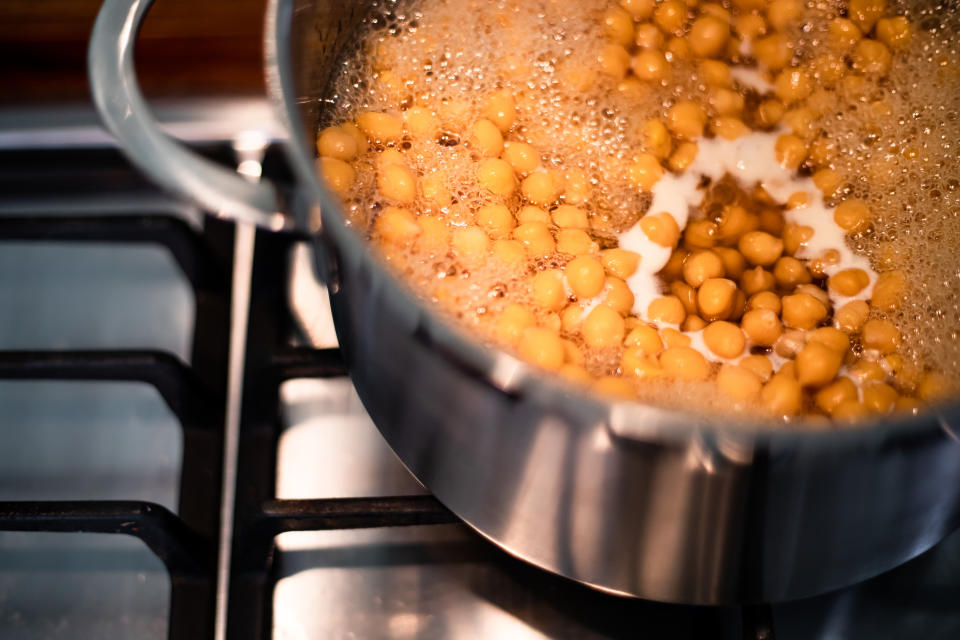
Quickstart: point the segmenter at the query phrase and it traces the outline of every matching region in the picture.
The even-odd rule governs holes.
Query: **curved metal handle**
[[[105,0],[94,26],[88,54],[88,63],[93,99],[106,127],[117,139],[130,160],[162,186],[195,201],[204,208],[220,216],[249,222],[275,230],[294,227],[293,219],[281,212],[281,203],[275,187],[268,182],[251,183],[238,174],[198,155],[164,133],[151,113],[137,83],[133,56],[135,40],[143,20],[153,0]]]

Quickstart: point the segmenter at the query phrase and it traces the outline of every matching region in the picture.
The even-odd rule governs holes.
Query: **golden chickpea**
[[[366,112],[359,115],[357,119],[358,126],[371,142],[393,142],[399,140],[403,134],[403,128],[402,121],[398,118],[389,114],[374,112]]]
[[[836,408],[845,402],[856,401],[858,397],[857,387],[848,377],[839,377],[833,382],[819,390],[814,397],[815,402],[818,407],[826,413],[831,414],[836,410]]]
[[[883,354],[888,354],[896,352],[899,348],[901,341],[900,333],[896,326],[888,320],[882,319],[870,319],[863,325],[861,337],[864,347],[868,349],[875,349],[879,351]]]
[[[504,143],[504,150],[502,158],[509,163],[517,174],[522,175],[526,175],[535,170],[540,164],[540,158],[539,153],[530,145],[525,143],[509,141]]]
[[[849,374],[852,379],[862,384],[871,381],[882,381],[886,379],[886,373],[878,362],[862,359],[855,362],[849,369]]]
[[[358,149],[357,143],[353,137],[345,131],[339,127],[328,127],[321,132],[317,140],[317,149],[320,156],[329,157],[344,161],[350,161],[356,156]]]
[[[581,299],[589,299],[598,295],[603,289],[605,276],[602,264],[595,258],[588,256],[578,256],[569,262],[565,268],[565,274],[568,282],[575,295]]]
[[[750,134],[752,131],[743,121],[735,117],[720,117],[711,121],[711,131],[718,137],[728,140],[733,140]]]
[[[481,228],[476,226],[469,226],[452,231],[451,244],[455,255],[462,260],[474,264],[483,263],[489,252],[489,238]]]
[[[862,200],[854,199],[850,199],[842,202],[834,209],[834,220],[838,226],[851,233],[857,233],[863,231],[869,226],[872,216],[870,209]]]
[[[654,378],[663,374],[661,367],[655,358],[648,355],[638,348],[628,348],[624,350],[620,363],[620,370],[623,375],[634,376],[638,378]]]
[[[669,156],[672,146],[669,132],[663,122],[658,119],[648,119],[641,125],[640,132],[643,148],[647,153],[659,159],[664,159]]]
[[[820,301],[825,307],[829,308],[831,305],[829,294],[818,286],[813,284],[800,284],[795,287],[794,293],[805,293],[810,295]]]
[[[790,134],[785,134],[778,137],[775,146],[775,151],[777,162],[785,168],[795,170],[801,165],[806,158],[807,154],[807,149],[805,143],[797,136]]]
[[[700,105],[693,101],[680,101],[671,106],[667,113],[667,127],[674,135],[683,140],[691,140],[702,136],[706,122],[706,115]]]
[[[503,150],[504,143],[502,135],[500,131],[494,123],[485,119],[480,119],[474,125],[471,133],[470,142],[471,146],[477,150],[483,157],[498,157]]]
[[[720,258],[715,252],[708,250],[693,252],[683,261],[683,276],[685,281],[691,286],[695,288],[699,287],[705,281],[711,278],[721,278],[725,275],[722,262]]]
[[[911,39],[911,29],[909,21],[905,16],[897,16],[895,17],[883,18],[878,21],[876,27],[876,37],[889,48],[896,51],[905,49],[908,46]]]
[[[687,332],[694,332],[703,330],[707,326],[707,322],[698,316],[696,315],[687,315],[687,316],[681,326],[682,331]]]
[[[682,277],[684,262],[690,253],[681,247],[673,251],[665,266],[660,270],[659,275],[663,280],[668,282]]]
[[[709,103],[719,116],[738,116],[743,111],[745,104],[744,98],[741,94],[734,90],[725,88],[716,88],[711,91],[709,99]]]
[[[663,169],[655,155],[644,153],[639,155],[629,169],[629,174],[631,182],[635,187],[641,191],[651,191],[653,187],[663,176]]]
[[[639,349],[644,355],[654,357],[658,355],[663,349],[663,344],[656,330],[648,325],[641,324],[631,330],[624,340],[624,347]]]
[[[509,90],[504,89],[496,92],[488,99],[484,113],[487,119],[494,123],[502,133],[506,133],[514,124],[516,117],[516,103],[514,98]]]
[[[557,311],[564,307],[567,298],[564,285],[563,274],[559,269],[549,269],[535,274],[531,281],[531,292],[533,300],[539,307],[551,311]]]
[[[758,398],[763,384],[760,377],[754,372],[747,368],[732,364],[723,364],[719,370],[716,381],[720,390],[738,402],[752,402]]]
[[[662,52],[655,49],[643,49],[631,59],[630,67],[636,77],[643,81],[652,82],[661,82],[669,79],[672,72],[671,66]]]
[[[774,99],[763,100],[757,109],[757,118],[761,126],[767,128],[775,127],[782,119],[786,111],[786,107],[780,100]]]
[[[624,339],[625,331],[625,324],[622,316],[616,310],[604,305],[598,305],[584,318],[581,331],[584,341],[589,348],[598,349],[620,346]]]
[[[765,384],[761,391],[761,404],[770,412],[778,416],[791,416],[797,414],[802,409],[803,399],[802,389],[799,383],[790,376],[778,375]]]
[[[651,241],[660,246],[669,247],[675,247],[679,240],[680,230],[673,216],[665,212],[648,214],[640,220],[640,226],[642,231]]]
[[[808,342],[796,356],[796,369],[798,382],[805,387],[821,387],[832,381],[837,375],[843,360],[843,354],[819,342]]]
[[[861,73],[871,75],[886,75],[890,69],[892,58],[890,51],[883,43],[872,39],[862,39],[855,47],[851,55],[853,68]]]
[[[676,329],[671,327],[660,329],[660,334],[664,344],[667,348],[680,346],[687,347],[691,346],[692,341],[690,337]]]
[[[798,22],[802,15],[802,5],[796,0],[774,0],[768,4],[766,10],[767,22],[775,29],[783,32]]]
[[[868,33],[874,25],[884,14],[886,7],[885,0],[850,0],[848,7],[848,14],[851,18],[864,33]]]
[[[929,403],[936,402],[945,398],[950,393],[952,385],[948,379],[943,374],[932,371],[927,371],[923,375],[917,387],[917,396],[922,400]]]
[[[762,291],[751,296],[747,301],[746,306],[747,310],[764,309],[770,310],[779,315],[781,307],[780,297],[775,293],[771,291]]]
[[[784,69],[776,78],[774,82],[774,92],[779,99],[785,104],[789,105],[804,99],[810,94],[813,89],[813,84],[809,76],[805,71],[798,69]]]
[[[671,282],[669,287],[670,293],[680,299],[689,318],[689,315],[698,313],[697,302],[697,290],[687,284],[681,280],[676,280]]]
[[[771,377],[773,373],[773,365],[769,358],[763,355],[752,355],[744,357],[740,361],[738,365],[753,372],[764,382],[768,381]]]
[[[395,164],[406,166],[406,161],[404,155],[398,149],[392,148],[387,148],[377,154],[376,162],[376,166],[379,171],[390,165]]]
[[[843,355],[850,349],[850,340],[848,335],[841,331],[833,327],[821,327],[808,333],[807,338],[807,342],[818,342],[825,345]]]
[[[858,26],[851,20],[847,18],[838,17],[831,20],[828,26],[828,36],[827,40],[830,47],[835,51],[842,54],[850,52],[863,35],[863,34]]]
[[[625,280],[635,273],[641,260],[640,255],[634,252],[623,249],[615,248],[606,250],[601,253],[601,262],[606,272],[611,275]]]
[[[678,0],[663,0],[655,10],[653,15],[655,24],[666,33],[679,35],[686,23],[687,17],[687,6],[682,2]]]
[[[355,141],[357,150],[358,153],[367,148],[368,141],[366,136],[354,122],[344,122],[339,125],[339,128],[350,136]]]
[[[605,35],[610,41],[623,46],[629,46],[633,40],[633,20],[631,14],[624,9],[618,6],[613,6],[608,9],[603,17],[603,21],[605,29]]]
[[[827,307],[815,297],[807,293],[798,293],[786,296],[781,299],[783,324],[788,327],[799,329],[812,329],[827,317]]]
[[[553,210],[551,217],[554,224],[559,228],[582,229],[586,229],[589,225],[586,211],[575,206],[563,204]]]
[[[748,41],[752,41],[763,35],[767,32],[767,26],[764,18],[760,15],[753,13],[741,13],[734,18],[733,25],[734,32],[742,39]]]
[[[717,222],[718,228],[718,237],[721,242],[725,244],[735,244],[743,234],[756,229],[758,222],[756,216],[747,212],[745,208],[739,205],[727,205],[723,209]]]
[[[498,339],[509,346],[516,346],[523,336],[526,330],[536,325],[536,317],[530,309],[515,303],[511,303],[505,307],[497,322],[496,331]]]
[[[632,383],[628,380],[622,377],[614,376],[605,376],[596,380],[593,385],[593,389],[597,392],[606,395],[617,398],[629,400],[636,398],[636,391]]]
[[[506,197],[512,194],[516,187],[516,179],[512,167],[505,161],[495,158],[488,158],[480,162],[477,172],[477,178],[480,185],[484,188],[497,195]]]
[[[894,406],[899,395],[890,385],[882,382],[868,382],[863,387],[863,396],[862,401],[869,412],[885,414],[893,410]]]
[[[440,255],[445,255],[449,249],[450,231],[446,223],[441,219],[437,217],[428,215],[420,215],[417,219],[421,228],[421,233],[418,239],[418,245],[424,252],[435,256]]]
[[[534,365],[550,371],[558,371],[564,363],[564,346],[559,336],[552,330],[540,327],[529,327],[522,333],[522,338],[517,346],[518,352],[523,359]]]
[[[759,64],[768,69],[774,71],[784,68],[789,64],[793,56],[793,49],[791,44],[785,35],[781,33],[775,33],[757,40],[753,44],[753,50],[754,56]]]
[[[395,207],[385,207],[374,221],[374,231],[381,241],[397,245],[402,245],[412,241],[422,232],[416,216],[408,210]]]
[[[414,106],[405,111],[403,115],[404,125],[411,135],[417,138],[433,138],[439,129],[439,121],[435,114],[430,110],[424,107]]]
[[[706,320],[725,319],[732,313],[737,287],[734,281],[722,278],[712,278],[704,281],[697,292],[697,307],[700,315]]]
[[[603,301],[602,304],[608,306],[624,316],[631,312],[634,302],[634,294],[623,280],[613,277],[605,277]]]
[[[659,361],[665,374],[678,379],[688,381],[698,381],[705,380],[710,374],[710,365],[700,352],[690,347],[682,346],[674,346],[666,349],[660,354]]]
[[[738,280],[744,273],[746,266],[745,260],[740,252],[734,249],[726,247],[716,247],[712,249],[720,258],[724,268],[725,276],[734,280]]]
[[[804,225],[798,225],[793,223],[789,223],[785,225],[783,232],[784,246],[785,253],[789,255],[795,255],[800,249],[806,245],[813,236],[814,228]]]
[[[513,238],[522,243],[528,254],[532,257],[541,257],[552,254],[555,248],[555,242],[546,224],[539,222],[520,223],[513,231]]]
[[[880,274],[875,284],[870,301],[870,305],[875,309],[888,312],[893,311],[899,308],[903,295],[906,280],[903,271],[895,270]]]
[[[608,44],[603,47],[597,59],[598,64],[602,73],[622,80],[626,75],[630,62],[630,55],[626,49],[622,46],[614,44]]]
[[[729,27],[727,22],[713,16],[707,15],[698,18],[692,23],[688,37],[689,45],[694,54],[700,57],[709,58],[716,57],[723,52],[729,36]]]
[[[716,243],[718,232],[718,227],[713,221],[704,219],[698,220],[690,221],[683,233],[684,239],[684,246],[688,249],[693,250],[712,249]]]
[[[753,231],[743,235],[738,242],[738,248],[749,264],[760,266],[769,266],[774,264],[780,257],[783,251],[783,240],[763,231]]]
[[[326,184],[333,192],[342,197],[348,193],[355,180],[355,171],[351,165],[346,162],[330,157],[320,157],[317,162],[320,174],[323,178]]]
[[[703,331],[704,342],[711,352],[722,358],[734,358],[740,356],[745,348],[746,343],[743,331],[736,324],[721,320],[710,323]]]
[[[567,253],[573,255],[579,255],[596,252],[597,246],[588,233],[580,229],[560,229],[557,231],[556,244],[557,251],[561,253]]]
[[[500,261],[509,265],[518,265],[526,259],[526,252],[523,244],[515,240],[510,240],[502,239],[494,241],[492,251],[494,256]]]
[[[662,32],[653,24],[645,23],[637,26],[635,33],[635,44],[641,49],[658,49],[663,46],[664,40]]]
[[[833,291],[841,295],[850,297],[858,294],[869,285],[870,280],[868,275],[864,270],[857,268],[849,268],[838,272],[828,278],[828,288]]]
[[[566,333],[572,333],[578,331],[583,319],[583,308],[576,304],[570,304],[563,309],[560,314],[562,330]]]
[[[706,59],[699,64],[698,70],[701,81],[709,87],[730,87],[732,84],[732,75],[729,65],[722,61]]]
[[[670,156],[668,160],[668,166],[672,171],[681,172],[687,169],[695,161],[698,150],[698,145],[694,142],[681,142]]]
[[[759,230],[778,237],[782,235],[785,225],[783,213],[778,209],[766,207],[760,210],[758,221]],[[758,194],[754,197],[761,199],[767,197],[764,190],[763,194]]]
[[[552,203],[559,197],[560,187],[556,182],[553,175],[549,171],[539,170],[532,173],[525,178],[521,184],[521,192],[527,200],[537,205],[546,206]]]
[[[412,171],[405,166],[397,164],[389,164],[378,171],[377,182],[379,190],[384,197],[401,204],[411,204],[416,198],[416,179]]]
[[[672,62],[690,60],[691,54],[687,39],[681,36],[676,36],[669,39],[666,43],[664,48],[667,59]]]
[[[658,298],[650,302],[647,311],[648,318],[652,321],[673,325],[680,325],[686,317],[686,311],[681,301],[673,295]]]
[[[629,13],[634,20],[638,21],[648,19],[653,13],[655,5],[655,0],[620,0],[619,4]]]
[[[794,257],[784,256],[777,260],[773,270],[773,274],[776,281],[779,286],[786,289],[791,289],[797,285],[810,283],[812,280],[810,273],[804,263]]]
[[[762,346],[773,346],[782,335],[782,324],[774,311],[760,308],[747,311],[741,319],[741,326],[753,343]]]
[[[530,205],[522,206],[517,215],[517,221],[521,224],[532,222],[536,222],[548,225],[552,224],[552,219],[549,213],[542,208]]]
[[[740,288],[748,297],[760,292],[772,290],[775,285],[775,280],[773,274],[758,266],[751,269],[746,270],[741,277],[739,282]]]
[[[579,366],[583,366],[585,363],[585,358],[580,349],[573,341],[564,339],[563,340],[565,362]]]
[[[867,416],[868,412],[864,404],[857,400],[849,400],[843,402],[834,408],[832,415],[833,419],[838,421],[851,422]]]
[[[842,176],[836,171],[830,168],[826,168],[818,171],[813,174],[812,179],[825,198],[829,198],[835,196],[843,182]]]
[[[564,202],[568,204],[575,205],[583,204],[591,198],[592,192],[592,186],[589,179],[584,171],[578,168],[572,168],[567,171],[564,177],[565,189],[563,196]]]
[[[513,215],[506,206],[499,204],[483,205],[477,212],[477,222],[492,238],[501,238],[508,237],[516,225],[516,221]]]

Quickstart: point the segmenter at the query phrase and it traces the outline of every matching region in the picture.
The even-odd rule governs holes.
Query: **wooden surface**
[[[208,96],[232,94],[249,95],[263,93],[262,54],[262,27],[266,0],[155,0],[138,41],[135,57],[141,82],[147,96],[159,97]],[[101,0],[0,0],[0,105],[87,100],[86,53],[88,39]]]

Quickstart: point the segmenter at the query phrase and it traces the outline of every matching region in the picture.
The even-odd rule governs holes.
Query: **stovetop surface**
[[[665,605],[605,595],[547,574],[508,556],[462,524],[283,534],[278,537],[274,568],[272,636],[280,639],[385,638],[754,638],[750,610]],[[176,510],[183,442],[175,418],[153,388],[135,383],[0,381],[0,500],[142,499]],[[165,249],[143,245],[0,241],[0,349],[156,348],[189,362],[197,302],[189,283]],[[0,533],[0,638],[165,638],[168,632],[170,580],[161,562],[134,538],[96,534]],[[347,378],[289,380],[280,389],[282,429],[277,450],[277,499],[426,494],[426,490],[404,469],[371,423]],[[778,639],[960,638],[960,532],[909,564],[855,587],[803,601],[774,605],[770,610],[774,635]],[[118,178],[112,167],[106,184],[73,198],[57,189],[63,174],[46,189],[11,189],[0,195],[0,215],[63,212],[179,211],[190,226],[205,224],[198,212],[143,185]],[[295,326],[289,343],[322,348],[336,344],[324,289],[313,277],[308,246],[294,244],[290,253],[289,298]],[[102,157],[102,143],[74,128],[76,157]],[[36,167],[20,176],[30,184],[42,184],[43,169]],[[0,150],[10,165],[11,150]]]

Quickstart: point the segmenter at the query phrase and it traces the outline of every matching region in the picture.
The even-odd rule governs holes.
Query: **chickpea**
[[[743,235],[738,242],[738,248],[749,264],[760,266],[771,266],[779,259],[783,251],[783,240],[763,231],[753,231]]]
[[[654,378],[660,376],[663,372],[659,364],[656,359],[645,354],[641,349],[635,348],[626,348],[621,358],[620,369],[623,375],[627,375],[634,376],[638,378]]]
[[[399,165],[406,166],[406,161],[404,155],[398,150],[394,148],[388,148],[378,153],[376,160],[376,165],[378,170],[381,170],[391,165]]]
[[[583,204],[589,200],[592,194],[592,188],[589,180],[584,171],[578,168],[574,168],[567,171],[565,178],[565,189],[563,197],[565,203],[573,205]]]
[[[549,225],[552,223],[552,219],[549,213],[545,210],[535,206],[527,205],[521,208],[517,215],[517,221],[521,224],[532,222],[537,222],[545,225]]]
[[[771,377],[773,373],[773,365],[769,358],[763,355],[751,355],[745,357],[740,360],[739,366],[749,370],[756,374],[762,382],[768,381]]]
[[[366,135],[362,132],[358,126],[352,122],[344,122],[339,125],[339,128],[350,136],[356,144],[357,152],[367,149],[368,141]]]
[[[643,124],[640,131],[643,147],[646,152],[661,160],[669,156],[672,146],[669,132],[663,122],[658,119],[647,119]]]
[[[631,14],[620,6],[615,6],[608,9],[603,18],[606,36],[610,41],[623,46],[629,46],[633,40],[633,20]]]
[[[708,59],[701,62],[698,68],[700,78],[706,86],[715,87],[730,87],[732,84],[732,75],[729,65],[721,61]]]
[[[411,204],[416,198],[416,179],[412,171],[403,165],[395,164],[389,164],[378,171],[377,182],[379,190],[385,198],[401,204]]]
[[[661,212],[654,214],[648,214],[640,220],[640,227],[643,232],[651,241],[660,246],[669,247],[675,247],[679,240],[680,230],[673,216],[666,212]]]
[[[739,285],[746,295],[750,296],[763,291],[768,291],[773,289],[775,285],[775,279],[772,273],[758,266],[744,272],[740,279]]]
[[[635,44],[642,49],[658,49],[662,47],[664,43],[664,39],[661,31],[654,24],[645,23],[637,26],[635,33]]]
[[[779,31],[784,31],[795,24],[802,17],[802,5],[796,0],[774,0],[767,5],[766,14],[767,22],[775,29]]]
[[[723,263],[717,254],[709,250],[705,250],[692,253],[683,261],[683,276],[685,281],[691,286],[695,288],[699,287],[706,280],[712,278],[721,278],[724,276]]]
[[[560,314],[562,330],[566,333],[572,333],[579,330],[579,328],[582,323],[584,314],[583,308],[576,304],[570,304],[564,308]]]
[[[764,208],[760,210],[759,219],[759,230],[774,236],[778,237],[782,235],[785,226],[785,222],[783,214],[780,210],[772,208]]]
[[[862,401],[867,410],[872,412],[885,414],[892,411],[899,395],[890,385],[882,382],[868,382],[863,387],[863,397]]]
[[[903,295],[906,280],[903,271],[895,270],[880,274],[875,284],[870,301],[870,305],[875,309],[888,312],[893,311],[899,308]]]
[[[791,44],[783,33],[775,33],[757,40],[753,44],[753,50],[754,56],[759,64],[768,69],[774,71],[784,68],[789,64],[793,56],[793,49]]]
[[[749,13],[743,13],[735,17],[733,23],[734,32],[742,39],[748,41],[752,41],[763,35],[767,32],[767,26],[763,17],[757,14]]]
[[[908,46],[911,39],[911,29],[910,24],[907,18],[903,16],[898,16],[880,19],[876,25],[876,37],[890,49],[895,50],[903,50]]]
[[[624,340],[624,347],[639,349],[644,355],[654,357],[658,355],[663,349],[663,344],[656,330],[648,325],[641,324],[631,330]]]
[[[717,136],[726,140],[733,140],[750,134],[751,130],[743,121],[735,117],[719,117],[711,122],[711,130]]]
[[[516,119],[516,102],[509,90],[504,89],[492,94],[488,100],[484,112],[486,118],[496,125],[502,133],[508,132],[513,125]]]
[[[862,384],[871,381],[882,381],[886,379],[886,374],[881,366],[876,362],[862,359],[854,363],[849,369],[849,373],[852,378]]]
[[[518,352],[523,359],[536,366],[551,371],[558,371],[564,365],[564,345],[557,333],[549,329],[540,327],[529,327],[523,331],[522,338],[517,346]]]
[[[564,339],[563,340],[565,362],[582,367],[585,363],[585,358],[577,345],[573,341]]]
[[[797,285],[810,283],[812,279],[810,274],[803,262],[793,257],[785,256],[778,259],[773,270],[773,274],[776,281],[779,286],[786,289],[791,289]]]
[[[371,142],[393,142],[399,140],[403,134],[403,128],[402,121],[398,118],[389,114],[374,112],[367,112],[358,116],[357,120],[358,126]]]
[[[892,58],[890,51],[883,43],[872,39],[862,39],[855,47],[851,55],[853,68],[861,73],[871,75],[886,75],[890,69]]]
[[[681,301],[673,295],[658,298],[652,301],[649,305],[647,311],[648,318],[653,321],[657,321],[672,325],[680,325],[686,317],[686,311]]]
[[[697,290],[687,284],[681,280],[676,280],[670,283],[670,293],[680,299],[688,316],[698,313],[697,302]]]
[[[479,165],[477,172],[477,177],[478,181],[482,187],[497,195],[505,197],[511,195],[514,191],[516,187],[516,179],[512,167],[506,162],[500,159],[494,158],[489,158],[482,161]]]
[[[731,364],[723,364],[719,370],[716,381],[720,390],[739,402],[751,402],[758,398],[763,384],[760,377],[754,372],[747,368]]]
[[[525,198],[532,203],[544,206],[551,204],[559,197],[560,187],[550,172],[542,170],[538,170],[527,176],[521,183],[521,191]]]
[[[761,126],[767,128],[775,127],[782,119],[786,111],[785,105],[778,99],[763,100],[757,109],[757,118]]]
[[[691,140],[702,136],[706,122],[706,115],[698,103],[693,101],[678,101],[667,111],[667,127],[674,135],[683,140]]]
[[[828,288],[832,291],[848,297],[855,296],[868,286],[870,282],[869,277],[866,272],[858,268],[843,269],[828,278]]]
[[[685,247],[691,250],[711,249],[716,243],[716,237],[718,233],[718,227],[713,221],[704,219],[689,222],[684,232],[684,243]]]
[[[688,37],[689,45],[694,54],[700,57],[709,58],[717,57],[723,52],[729,36],[729,27],[727,22],[713,16],[707,15],[698,18],[692,23]]]
[[[747,301],[746,306],[747,310],[764,309],[772,311],[776,314],[780,314],[781,306],[780,297],[775,293],[771,291],[762,291],[751,296]]]
[[[678,35],[683,29],[686,23],[687,15],[687,8],[685,4],[678,0],[663,0],[655,10],[653,15],[655,24],[665,33]]]
[[[924,373],[917,387],[917,396],[925,402],[935,402],[943,399],[947,396],[951,389],[950,381],[943,375],[937,372],[929,371]]]
[[[807,342],[818,342],[825,345],[843,355],[850,349],[850,340],[848,335],[841,331],[833,327],[821,327],[807,334]]]
[[[681,326],[682,331],[687,332],[694,332],[703,330],[707,326],[707,322],[698,316],[696,315],[687,315],[687,316]]]
[[[668,166],[672,171],[679,172],[686,170],[695,160],[698,150],[697,144],[693,142],[681,142],[677,146],[675,150],[668,159]]]
[[[355,172],[352,166],[346,162],[330,157],[320,157],[317,162],[319,168],[319,172],[322,176],[326,184],[333,192],[342,197],[348,193],[355,180]]]
[[[626,316],[631,310],[634,304],[634,294],[623,280],[613,277],[605,277],[603,304],[613,309],[622,315]]]
[[[669,79],[672,72],[670,64],[662,52],[655,49],[644,49],[631,59],[630,67],[636,77],[643,81],[654,82],[661,82]]]
[[[559,229],[557,232],[556,245],[557,251],[561,253],[567,253],[573,255],[580,255],[595,252],[597,246],[588,233],[580,229]]]
[[[435,114],[430,110],[424,107],[414,106],[405,111],[403,115],[404,125],[411,135],[418,138],[430,138],[434,137],[439,129],[439,121]]]
[[[671,255],[666,264],[658,274],[665,281],[670,281],[678,279],[682,277],[684,263],[689,254],[685,249],[677,248]]]
[[[786,375],[775,375],[762,388],[760,396],[762,405],[773,414],[779,416],[791,416],[797,414],[802,409],[803,395],[801,386],[793,377]]]
[[[552,220],[555,225],[560,228],[579,229],[585,229],[589,226],[586,212],[580,208],[570,205],[559,205],[552,213]]]
[[[598,305],[586,316],[581,327],[581,333],[586,344],[589,348],[598,349],[615,347],[620,345],[624,339],[625,325],[623,318],[616,310],[604,305]]]
[[[516,265],[522,262],[526,257],[525,249],[523,244],[515,240],[508,240],[503,239],[494,241],[492,251],[494,256],[500,261],[509,265]]]
[[[737,116],[743,111],[745,104],[744,97],[735,90],[723,88],[717,88],[712,90],[709,98],[709,103],[719,116]]]
[[[814,399],[817,406],[826,413],[831,414],[835,411],[837,407],[846,402],[857,401],[858,395],[857,389],[854,383],[848,377],[839,377],[834,381],[821,389],[815,394]]]
[[[520,175],[526,175],[535,170],[540,164],[540,157],[536,150],[530,145],[525,143],[509,141],[504,143],[504,149],[502,158],[511,165],[516,173]]]
[[[422,232],[416,216],[408,210],[395,207],[385,207],[374,221],[374,231],[381,241],[397,245],[403,245],[412,241]]]
[[[516,221],[513,215],[506,206],[499,204],[483,205],[477,212],[477,222],[488,234],[494,238],[501,238],[508,237],[516,225]]]
[[[661,338],[667,348],[680,346],[687,347],[691,346],[692,341],[690,337],[671,327],[660,329]]]
[[[777,139],[775,147],[776,158],[778,163],[785,168],[795,170],[803,163],[807,155],[807,149],[804,141],[792,134],[784,134]]]
[[[603,47],[597,59],[598,64],[602,73],[622,80],[626,75],[630,62],[630,56],[627,50],[622,46],[614,44],[610,44]]]
[[[857,400],[849,400],[843,402],[833,409],[832,418],[837,421],[841,421],[850,422],[867,416],[868,412],[864,404]]]
[[[833,19],[828,26],[828,43],[831,48],[838,53],[844,54],[850,52],[863,35],[859,27],[852,20],[845,18],[839,17]]]
[[[851,233],[857,233],[863,231],[869,226],[872,215],[869,208],[862,200],[854,199],[850,199],[842,202],[834,209],[834,220],[838,226]]]
[[[434,216],[426,215],[420,215],[417,219],[422,230],[418,239],[418,244],[422,250],[434,256],[445,255],[449,249],[450,231],[445,222],[441,219]]]
[[[620,5],[631,15],[634,20],[646,20],[652,16],[655,5],[655,0],[620,0]]]
[[[753,343],[762,346],[774,346],[782,334],[782,326],[780,320],[775,312],[769,309],[753,309],[745,312],[741,320],[741,326]]]
[[[805,246],[813,236],[813,228],[805,225],[799,225],[792,223],[788,223],[783,229],[784,249],[785,253],[789,255],[795,255],[801,248]]]
[[[864,33],[868,33],[874,25],[883,15],[886,9],[885,0],[850,0],[848,7],[848,14],[851,18]]]
[[[564,287],[563,274],[559,269],[549,269],[535,274],[531,280],[531,290],[533,301],[541,308],[551,311],[557,311],[563,308],[567,298]]]
[[[645,153],[639,155],[631,166],[629,170],[630,179],[632,184],[641,191],[651,191],[654,185],[660,180],[663,175],[663,169],[656,157],[651,154]]]
[[[640,255],[634,252],[623,249],[615,248],[606,250],[601,253],[601,262],[606,272],[611,275],[625,280],[636,272],[641,259]]]
[[[499,340],[509,346],[516,346],[524,335],[525,330],[536,326],[536,317],[531,310],[519,304],[511,303],[505,307],[497,322],[496,331]]]
[[[740,327],[733,323],[720,320],[710,323],[703,331],[703,338],[706,345],[713,353],[722,358],[734,358],[741,355],[746,345],[744,334]]]
[[[473,127],[470,140],[471,146],[476,149],[485,157],[494,157],[499,156],[503,149],[504,143],[502,135],[500,131],[494,123],[485,119],[481,119],[476,122]]]
[[[489,238],[481,228],[476,226],[469,226],[452,231],[451,244],[455,255],[466,262],[473,264],[482,263],[488,255],[489,249]]]
[[[830,168],[826,168],[818,171],[813,174],[812,179],[825,198],[829,198],[835,196],[843,182],[842,176],[836,171]]]
[[[700,352],[690,347],[682,346],[674,346],[666,349],[660,354],[659,361],[665,374],[678,379],[688,381],[698,381],[705,380],[710,374],[710,365]]]
[[[547,226],[541,222],[520,223],[513,231],[513,238],[522,243],[528,254],[532,257],[541,257],[549,255],[554,252],[555,246],[554,240]]]
[[[344,161],[350,161],[356,156],[358,149],[355,139],[345,131],[339,127],[328,127],[321,132],[317,140],[317,149],[320,156],[333,158]]]
[[[746,266],[745,260],[740,252],[734,249],[726,247],[716,247],[712,249],[720,258],[724,268],[725,276],[736,281],[742,276]]]
[[[733,309],[737,287],[734,281],[722,278],[712,278],[704,281],[697,292],[697,307],[700,313],[706,320],[723,319],[729,317]]]
[[[879,351],[883,354],[888,354],[896,352],[899,348],[901,341],[900,333],[896,326],[888,320],[880,319],[871,319],[866,322],[863,327],[861,336],[864,347],[868,349],[875,349]]]
[[[743,234],[756,229],[758,222],[757,218],[740,205],[728,205],[723,208],[717,223],[718,227],[718,237],[721,242],[725,244],[735,244]]]
[[[672,62],[688,60],[692,56],[689,47],[686,37],[675,36],[669,39],[666,43],[664,48],[667,59]]]
[[[803,387],[822,387],[834,379],[837,375],[843,360],[843,354],[820,342],[813,341],[806,344],[796,356],[796,369],[798,381]]]
[[[595,297],[602,291],[604,283],[604,269],[601,263],[595,258],[588,256],[577,256],[566,265],[565,270],[567,281],[576,296],[581,299],[587,299]]]
[[[812,329],[827,317],[827,307],[818,299],[807,293],[799,293],[782,297],[782,318],[785,326],[798,329]]]

